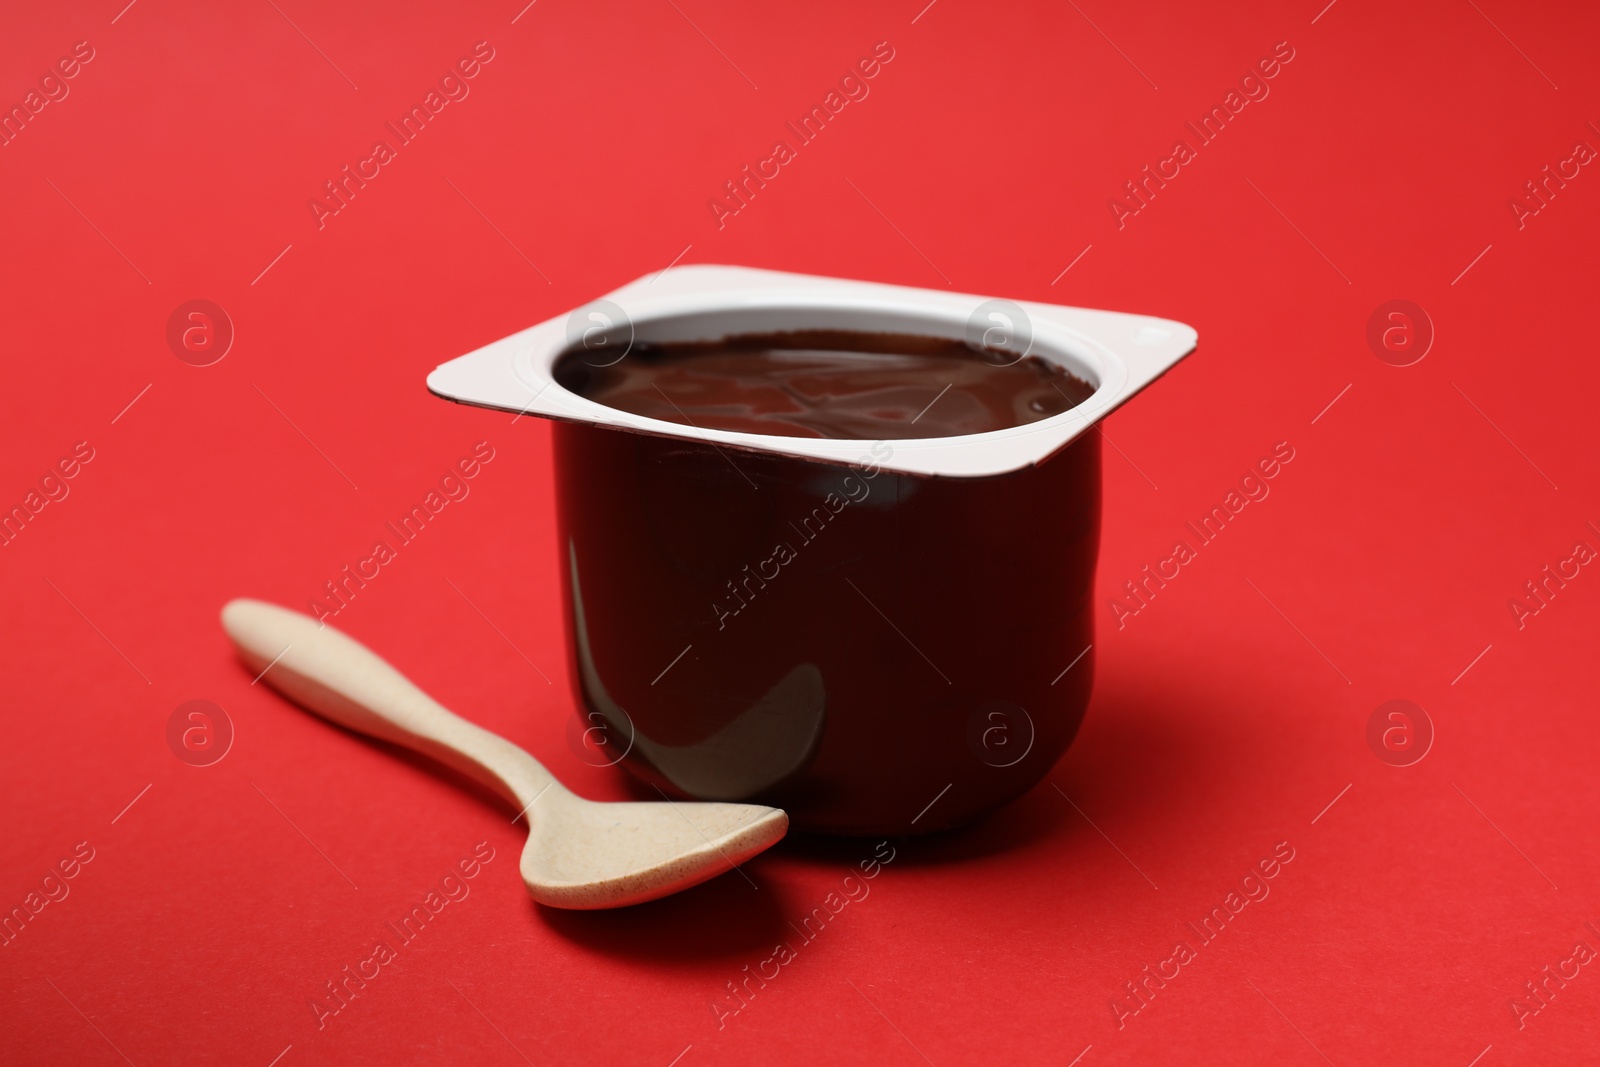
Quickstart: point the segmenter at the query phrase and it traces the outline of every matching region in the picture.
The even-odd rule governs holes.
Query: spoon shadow
[[[765,877],[761,856],[737,869],[669,897],[606,912],[553,909],[528,900],[531,912],[548,930],[586,949],[618,960],[669,963],[739,959],[770,950],[788,928],[784,916],[795,907],[777,879]]]

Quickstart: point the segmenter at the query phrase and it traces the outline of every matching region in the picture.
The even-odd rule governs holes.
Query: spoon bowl
[[[598,803],[575,797],[549,817],[543,833],[531,834],[521,857],[521,873],[534,898],[547,905],[571,909],[614,907],[655,899],[715,876],[759,853],[784,835],[789,821],[782,810],[743,804],[654,802]]]

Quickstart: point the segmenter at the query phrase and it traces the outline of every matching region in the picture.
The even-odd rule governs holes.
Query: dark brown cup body
[[[1068,746],[1080,723],[1092,686],[1092,593],[1099,534],[1100,464],[1098,434],[1087,433],[1039,466],[983,478],[928,478],[878,469],[886,443],[861,442],[862,464],[849,466],[557,421],[553,441],[565,604],[575,688],[584,727],[600,729],[625,768],[674,797],[763,802],[786,809],[797,829],[851,835],[923,832],[964,825],[1036,785]]]

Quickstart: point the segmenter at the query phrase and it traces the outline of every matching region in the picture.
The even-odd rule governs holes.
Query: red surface
[[[1585,167],[1520,229],[1508,201],[1581,140],[1599,148],[1593,6],[1312,4],[1065,6],[1006,12],[968,3],[790,6],[762,12],[693,0],[603,8],[544,0],[429,16],[369,6],[174,3],[112,0],[71,15],[50,4],[12,9],[0,40],[0,98],[16,100],[81,39],[96,56],[0,155],[5,215],[0,497],[9,508],[81,440],[95,456],[0,554],[5,702],[0,903],[13,908],[84,840],[94,857],[0,954],[0,1059],[8,1063],[532,1062],[771,1063],[1143,1062],[1528,1064],[1579,1061],[1600,1037],[1600,975],[1586,966],[1520,1028],[1511,1001],[1582,941],[1598,949],[1594,696],[1600,581],[1586,566],[1520,630],[1507,601],[1597,533],[1592,307],[1600,178]],[[584,767],[568,748],[545,426],[431,399],[422,378],[433,365],[672,262],[727,262],[1157,313],[1197,326],[1201,351],[1110,421],[1097,690],[1080,738],[1045,784],[976,831],[908,844],[810,943],[793,931],[872,846],[795,841],[690,894],[618,914],[557,914],[531,906],[514,869],[522,831],[481,795],[291,709],[240,670],[216,623],[225,599],[250,594],[302,606],[483,439],[496,458],[336,619],[449,705],[522,743],[588,796],[624,795],[613,773]],[[870,88],[720,231],[705,203],[882,40],[895,51]],[[319,231],[305,202],[483,39],[496,55],[426,130]],[[1281,441],[1296,458],[1121,631],[1109,599]],[[1282,40],[1295,50],[1269,87],[1120,230],[1106,203]],[[320,1031],[310,1002],[481,841],[496,854],[455,902]],[[225,307],[238,334],[226,359],[202,369],[178,361],[163,338],[171,310],[197,297]],[[172,709],[193,698],[222,704],[237,730],[231,752],[210,768],[180,763],[164,739]],[[1426,307],[1438,337],[1420,364],[1396,369],[1367,349],[1367,315],[1395,297]],[[1367,718],[1391,698],[1419,703],[1438,735],[1420,764],[1393,768],[1367,748]],[[1212,944],[1188,930],[1282,841],[1295,856]],[[1120,1029],[1111,1002],[1182,938],[1196,956]],[[711,1005],[787,937],[799,951],[721,1030]]]

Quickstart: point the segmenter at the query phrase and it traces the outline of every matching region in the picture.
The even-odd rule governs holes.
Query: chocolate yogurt
[[[1170,320],[736,268],[680,266],[439,367],[428,385],[447,398],[550,419],[571,687],[583,731],[656,794],[783,806],[797,829],[843,834],[919,833],[969,823],[1037,784],[1072,740],[1088,702],[1093,674],[1093,583],[1099,538],[1100,447],[1092,426],[1194,348],[1194,330]]]

